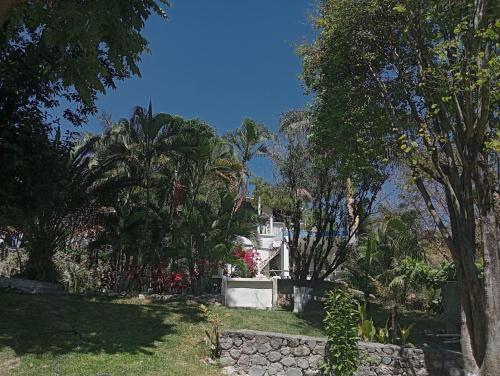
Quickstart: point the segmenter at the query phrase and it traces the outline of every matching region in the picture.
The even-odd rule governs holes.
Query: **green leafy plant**
[[[360,322],[361,323],[365,321],[368,318],[367,313],[367,306],[366,302],[363,304],[358,303],[358,311]]]
[[[376,333],[376,329],[372,319],[368,319],[367,310],[367,304],[366,302],[363,304],[358,303],[358,307],[359,323],[357,330],[358,336],[364,341],[368,342],[373,341]]]
[[[376,334],[376,328],[372,320],[368,318],[367,309],[367,304],[366,302],[363,304],[358,303],[359,324],[357,329],[358,337],[365,341],[369,342],[373,341]]]
[[[349,292],[339,289],[331,292],[327,295],[325,304],[326,316],[324,320],[325,330],[328,336],[328,348],[327,361],[322,367],[326,373],[335,376],[353,376],[358,367],[359,354],[357,344],[358,339],[357,332],[357,322],[356,317],[358,314],[357,304],[354,298]]]
[[[222,326],[222,321],[219,315],[209,310],[208,307],[202,304],[200,308],[202,316],[207,320],[210,325],[210,329],[205,329],[206,339],[205,337],[206,342],[210,349],[210,354],[212,358],[219,358],[221,354],[220,337],[221,330]]]
[[[358,327],[358,336],[364,341],[371,342],[374,340],[376,333],[376,328],[372,320],[366,320],[362,321]]]
[[[404,347],[411,344],[412,343],[408,342],[408,338],[410,337],[412,330],[415,324],[413,323],[405,327],[401,327],[400,325],[399,329],[401,336],[401,340],[403,348]]]
[[[382,343],[387,343],[389,340],[389,331],[387,325],[383,328],[379,328],[375,336],[377,342]]]

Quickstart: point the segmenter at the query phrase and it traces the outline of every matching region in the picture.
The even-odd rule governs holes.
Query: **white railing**
[[[274,222],[272,226],[271,226],[270,222],[264,226],[262,226],[260,232],[265,235],[274,235],[275,239],[281,241],[283,237],[283,229],[285,229],[285,224],[282,222]]]
[[[280,253],[280,249],[279,248],[277,249],[273,249],[272,253],[271,251],[269,255],[269,256],[264,259],[260,260],[257,267],[258,274],[261,274],[263,269],[265,268],[274,257]]]

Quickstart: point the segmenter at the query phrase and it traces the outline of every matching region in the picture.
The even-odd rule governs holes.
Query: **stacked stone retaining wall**
[[[320,366],[325,358],[326,338],[318,337],[298,336],[275,333],[244,330],[238,331],[227,331],[222,334],[221,341],[222,352],[220,363],[227,374],[257,376],[306,376],[321,375]],[[393,345],[359,342],[361,364],[355,376],[463,376],[463,360],[460,353],[444,350],[405,348]]]

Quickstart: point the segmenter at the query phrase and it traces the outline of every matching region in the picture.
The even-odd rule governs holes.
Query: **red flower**
[[[240,247],[236,247],[234,255],[235,254],[236,258],[237,258],[243,261],[247,267],[249,276],[254,277],[257,273],[257,266],[258,256],[257,252],[253,249],[248,249],[244,250]]]

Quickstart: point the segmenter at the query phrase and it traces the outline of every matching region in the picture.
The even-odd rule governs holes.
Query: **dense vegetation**
[[[256,221],[253,209],[242,206],[242,196],[246,190],[245,175],[249,175],[242,159],[234,151],[234,145],[216,135],[213,128],[200,120],[188,120],[166,114],[153,114],[151,104],[148,109],[136,107],[131,118],[108,124],[102,135],[85,134],[73,142],[62,142],[59,136],[47,144],[48,156],[39,156],[41,165],[50,164],[52,168],[46,179],[47,193],[30,202],[27,208],[9,203],[7,224],[23,232],[30,259],[20,273],[36,279],[56,280],[60,277],[53,262],[56,254],[83,267],[78,272],[69,274],[69,283],[84,288],[98,288],[80,283],[87,273],[95,273],[101,289],[112,290],[127,288],[141,290],[148,287],[157,292],[174,290],[179,291],[191,286],[204,283],[203,279],[217,271],[220,262],[235,261],[234,244],[236,235],[248,236]],[[259,132],[261,127],[247,120],[243,126],[245,132]],[[261,140],[241,139],[244,148],[252,147]],[[30,189],[41,187],[38,179]]]
[[[315,133],[317,140],[337,158],[354,150],[366,150],[370,159],[381,157],[376,147],[380,141],[387,145],[393,159],[409,169],[413,181],[453,257],[456,266],[463,310],[467,324],[463,326],[462,341],[467,367],[474,374],[492,375],[500,373],[498,346],[500,335],[499,317],[500,307],[500,267],[498,205],[498,149],[499,61],[498,50],[499,32],[498,7],[494,1],[483,0],[446,2],[436,1],[386,1],[370,0],[358,2],[325,0],[320,2],[315,23],[319,35],[312,44],[303,48],[305,80],[308,86],[318,94],[316,110],[318,125]],[[484,263],[484,273],[479,273],[476,264],[479,260]],[[444,201],[444,213],[439,211],[440,198]],[[481,235],[476,243],[476,232]],[[438,186],[437,195],[432,188]]]
[[[303,61],[303,81],[314,98],[309,108],[282,113],[276,134],[249,118],[239,128],[222,136],[206,121],[153,112],[152,105],[134,108],[129,119],[104,119],[104,130],[98,134],[60,132],[61,121],[84,127],[90,115],[97,114],[96,98],[129,77],[140,75],[138,63],[149,47],[141,31],[152,14],[165,18],[166,1],[145,0],[96,2],[71,0],[35,1],[8,0],[0,6],[0,235],[23,235],[23,250],[0,254],[2,274],[66,283],[73,293],[87,290],[173,293],[210,291],[211,276],[227,263],[236,264],[239,275],[255,275],[255,259],[235,244],[237,236],[249,236],[261,221],[247,197],[253,183],[253,194],[287,227],[292,277],[296,286],[340,277],[361,294],[365,303],[358,305],[359,326],[354,319],[352,297],[338,293],[326,299],[328,335],[339,352],[332,353],[333,371],[353,373],[355,338],[407,344],[413,325],[401,326],[403,313],[410,309],[440,313],[440,286],[449,280],[458,281],[463,320],[461,340],[467,371],[479,376],[500,375],[500,282],[498,158],[499,77],[500,73],[498,7],[492,0],[461,0],[450,2],[435,0],[320,0],[314,20],[315,39],[298,50]],[[252,177],[248,162],[261,155],[272,160],[276,179],[271,183]],[[386,188],[396,185],[403,193],[389,203],[380,201]],[[383,321],[369,317],[380,305],[385,315]]]

